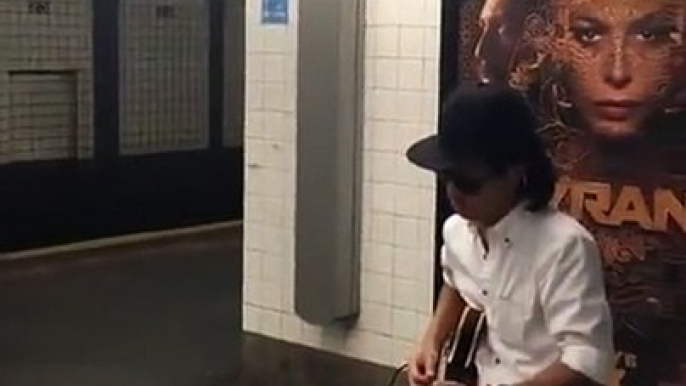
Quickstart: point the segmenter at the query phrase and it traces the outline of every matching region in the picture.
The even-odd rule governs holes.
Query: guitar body
[[[445,381],[451,381],[458,382],[465,386],[478,386],[478,376],[475,364],[465,368],[464,366],[453,363],[447,363],[445,371]]]
[[[443,353],[439,367],[439,380],[446,381],[460,382],[466,386],[476,386],[478,377],[474,361],[477,350],[484,335],[486,330],[486,323],[485,316],[482,311],[472,307],[460,297],[458,306],[460,310],[458,321],[453,332],[449,337],[443,348]]]

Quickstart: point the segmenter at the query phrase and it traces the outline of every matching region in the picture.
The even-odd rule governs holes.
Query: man
[[[500,85],[463,86],[447,101],[439,134],[418,141],[408,151],[408,157],[414,164],[437,173],[445,184],[451,205],[456,213],[445,222],[443,229],[442,265],[445,282],[433,317],[409,363],[409,379],[415,385],[431,385],[435,380],[439,353],[449,335],[457,325],[462,300],[486,315],[486,332],[478,348],[475,359],[480,385],[554,386],[603,385],[608,380],[614,364],[612,321],[605,293],[599,252],[591,235],[576,220],[550,206],[556,180],[552,164],[536,132],[537,121],[525,99],[517,92]]]

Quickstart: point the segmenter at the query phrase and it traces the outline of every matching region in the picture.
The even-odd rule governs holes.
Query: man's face
[[[474,56],[476,60],[477,74],[479,81],[503,83],[507,82],[511,68],[511,61],[522,32],[521,28],[524,17],[521,4],[516,4],[521,0],[486,0],[480,14],[479,21],[481,32],[474,51]]]
[[[479,165],[461,165],[460,167],[441,174],[441,178],[445,184],[449,201],[454,211],[465,219],[479,223],[488,223],[499,214],[502,208],[510,203],[520,186],[521,174],[517,168],[500,173],[493,172],[490,168]]]

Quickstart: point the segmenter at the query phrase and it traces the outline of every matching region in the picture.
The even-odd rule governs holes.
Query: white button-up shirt
[[[444,224],[443,231],[442,266],[445,283],[458,290],[469,304],[485,311],[488,330],[475,357],[481,385],[511,384],[527,380],[557,361],[605,385],[614,366],[613,334],[611,316],[605,293],[600,255],[592,236],[574,219],[559,211],[552,209],[537,213],[529,212],[520,206],[512,211],[497,224],[485,232],[487,250],[475,227],[458,215],[451,216]]]

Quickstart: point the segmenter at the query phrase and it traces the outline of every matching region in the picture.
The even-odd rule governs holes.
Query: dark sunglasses
[[[439,179],[444,183],[452,183],[456,189],[465,194],[470,195],[474,195],[479,193],[488,180],[488,177],[474,177],[468,176],[452,171],[445,171],[440,173],[439,174]]]

